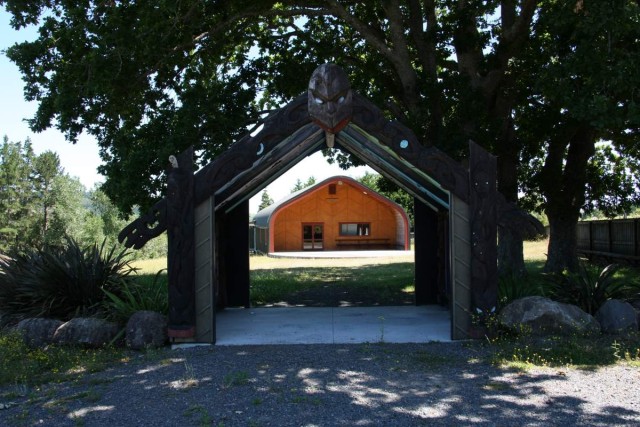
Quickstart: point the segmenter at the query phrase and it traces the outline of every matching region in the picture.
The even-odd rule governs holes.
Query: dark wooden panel
[[[474,143],[470,143],[470,166],[469,173],[470,191],[469,202],[471,237],[471,279],[472,305],[486,312],[497,307],[498,278],[497,265],[497,187],[496,178],[497,170],[495,157]]]
[[[440,274],[440,263],[438,259],[439,236],[438,229],[438,214],[419,200],[414,198],[414,204],[415,222],[414,233],[415,238],[414,242],[415,248],[414,254],[415,258],[415,296],[417,305],[426,304],[434,304],[438,303],[438,282]]]
[[[249,201],[242,203],[228,213],[216,212],[217,246],[218,272],[218,283],[221,298],[218,302],[218,306],[232,307],[243,306],[248,308],[250,304],[249,291],[250,284],[249,269],[249,256],[247,244],[249,233]]]

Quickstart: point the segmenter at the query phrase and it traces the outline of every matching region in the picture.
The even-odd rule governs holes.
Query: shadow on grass
[[[396,263],[383,265],[365,265],[357,267],[345,267],[301,268],[270,270],[257,270],[251,272],[251,303],[255,306],[273,305],[326,307],[349,306],[378,306],[411,305],[415,303],[414,290],[414,263]]]

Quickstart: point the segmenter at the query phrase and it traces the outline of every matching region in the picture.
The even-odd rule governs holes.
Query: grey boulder
[[[63,323],[62,321],[53,319],[41,318],[27,318],[18,323],[15,328],[21,335],[25,343],[32,348],[41,348],[53,343],[53,338],[56,331]]]
[[[126,327],[126,343],[128,347],[137,350],[148,348],[156,348],[164,346],[168,339],[167,332],[167,317],[157,312],[149,311],[138,311],[131,316],[128,321]]]
[[[600,333],[600,325],[596,319],[576,306],[557,302],[544,297],[532,296],[519,299],[514,301],[502,309],[499,316],[500,323],[505,327],[512,330],[529,332],[534,335],[542,336],[547,335],[570,335],[574,334],[585,335]]]
[[[624,301],[613,299],[605,302],[596,313],[596,318],[601,325],[602,332],[609,334],[621,334],[638,331],[638,324],[637,313],[632,305]]]
[[[80,345],[88,347],[96,348],[104,346],[114,340],[119,330],[117,324],[96,318],[74,318],[60,326],[56,331],[53,338],[56,344],[75,345]]]

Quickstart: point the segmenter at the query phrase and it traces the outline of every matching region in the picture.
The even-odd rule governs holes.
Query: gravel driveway
[[[135,356],[129,361],[104,371],[84,376],[81,381],[47,385],[36,389],[6,388],[0,390],[0,425],[93,426],[412,426],[447,425],[607,425],[640,425],[640,369],[622,364],[596,370],[540,369],[523,372],[496,367],[487,362],[487,349],[477,344],[458,343],[204,347],[176,350],[162,350]]]

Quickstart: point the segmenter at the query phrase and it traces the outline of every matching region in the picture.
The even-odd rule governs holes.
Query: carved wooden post
[[[478,308],[484,312],[488,312],[496,307],[497,301],[498,280],[497,265],[497,197],[496,174],[496,157],[492,155],[473,142],[470,142],[470,164],[469,169],[470,189],[469,208],[471,220],[471,240],[472,244],[471,267],[471,281],[472,303],[473,307]]]
[[[169,292],[169,311],[168,332],[169,338],[189,338],[195,336],[195,264],[194,221],[194,199],[193,146],[176,157],[170,156],[172,166],[168,174],[167,195],[168,270]]]

